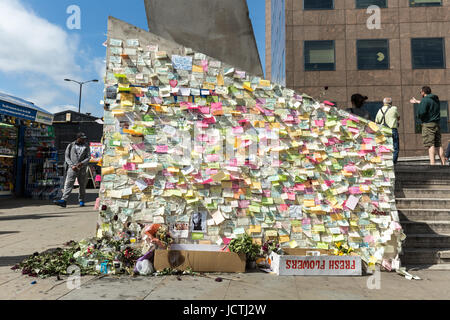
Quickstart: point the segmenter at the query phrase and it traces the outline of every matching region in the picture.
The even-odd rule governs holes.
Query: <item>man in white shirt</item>
[[[382,125],[386,126],[392,129],[394,149],[394,156],[393,160],[395,165],[397,163],[399,154],[399,140],[398,127],[400,119],[398,112],[398,108],[392,105],[392,98],[385,98],[383,101],[383,106],[378,112],[375,122]]]

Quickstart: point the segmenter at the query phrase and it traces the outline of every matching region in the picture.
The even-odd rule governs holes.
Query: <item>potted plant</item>
[[[231,240],[229,247],[230,252],[240,253],[244,253],[246,255],[247,263],[247,267],[250,269],[256,269],[256,261],[257,257],[261,254],[261,246],[257,244],[253,243],[252,238],[246,234],[238,238]]]

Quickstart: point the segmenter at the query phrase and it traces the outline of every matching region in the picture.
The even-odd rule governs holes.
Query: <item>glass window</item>
[[[334,9],[334,1],[332,0],[304,0],[304,10],[309,10],[328,9]]]
[[[441,68],[445,68],[444,40],[443,38],[418,38],[414,39],[411,39],[412,61],[412,65],[413,69],[426,69]]]
[[[441,116],[440,125],[441,133],[449,133],[449,128],[448,124],[449,120],[448,113],[448,102],[446,101],[440,101],[440,108]],[[418,110],[419,104],[414,104],[415,124],[415,133],[419,134],[422,133],[421,122],[421,121],[418,117]]]
[[[356,0],[356,8],[362,8],[367,9],[369,6],[374,5],[375,5],[381,8],[387,8],[387,0]]]
[[[441,6],[442,4],[442,0],[410,0],[409,2],[411,7],[428,6]]]
[[[389,69],[389,40],[377,40],[357,40],[357,63],[359,71],[360,70]]]
[[[371,122],[372,120],[374,123],[379,110],[383,107],[383,102],[366,102],[363,107],[369,112]]]
[[[334,41],[304,41],[304,47],[305,69],[307,71],[331,71],[335,70],[335,56]]]

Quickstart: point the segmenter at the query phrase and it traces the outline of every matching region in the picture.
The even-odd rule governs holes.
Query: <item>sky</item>
[[[148,31],[144,0],[127,0],[125,9],[123,0],[94,1],[90,0],[0,0],[0,91],[32,102],[36,105],[53,113],[70,109],[78,112],[79,85],[72,82],[64,82],[65,78],[81,81],[99,79],[100,83],[89,83],[83,86],[82,111],[99,117],[103,117],[103,109],[99,102],[103,99],[103,79],[105,71],[106,48],[102,45],[106,40],[107,16],[113,16]],[[265,67],[265,0],[247,0],[263,67]],[[81,10],[81,29],[70,30],[66,25],[73,12],[67,13],[67,9],[72,5],[77,5]]]

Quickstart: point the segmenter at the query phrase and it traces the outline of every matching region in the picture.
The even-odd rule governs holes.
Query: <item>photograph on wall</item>
[[[170,225],[170,233],[173,238],[179,239],[184,238],[182,239],[188,238],[189,234],[189,223],[185,222],[175,222]]]
[[[194,233],[206,233],[207,229],[206,230],[207,220],[207,212],[196,212],[192,214],[191,222],[191,226],[190,231]]]

